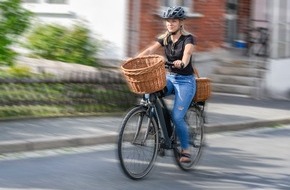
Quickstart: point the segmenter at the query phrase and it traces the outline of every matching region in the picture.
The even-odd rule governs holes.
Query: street
[[[107,189],[105,190],[128,189],[177,189],[181,190],[190,189],[235,189],[274,190],[278,189],[285,190],[290,188],[290,153],[289,149],[290,143],[290,125],[286,125],[273,128],[264,128],[234,132],[230,132],[211,134],[206,135],[206,145],[199,166],[194,170],[190,172],[181,171],[174,163],[170,153],[167,152],[167,156],[163,157],[158,157],[156,166],[146,178],[138,181],[134,181],[124,176],[118,164],[116,157],[116,145],[112,144],[88,147],[72,148],[68,148],[7,154],[0,155],[0,190],[24,190],[28,189],[35,190],[88,190]]]

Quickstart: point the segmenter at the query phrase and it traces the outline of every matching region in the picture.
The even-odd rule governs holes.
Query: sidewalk
[[[122,117],[121,116],[109,117],[102,117],[97,116],[93,117],[77,117],[55,118],[26,119],[6,121],[0,121],[0,153],[16,152],[23,151],[38,150],[52,148],[92,145],[108,143],[115,143]],[[246,129],[250,128],[275,126],[290,123],[290,101],[274,100],[258,100],[247,98],[230,96],[215,95],[207,102],[206,111],[207,120],[206,127],[206,132],[208,133]]]

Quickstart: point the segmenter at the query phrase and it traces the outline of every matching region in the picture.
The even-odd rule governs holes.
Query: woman
[[[172,118],[173,122],[176,127],[176,131],[181,143],[182,150],[181,155],[180,162],[190,162],[189,146],[188,139],[188,130],[187,125],[184,118],[186,113],[193,98],[195,94],[196,88],[196,84],[195,79],[193,75],[193,68],[191,62],[191,56],[194,51],[194,37],[184,29],[185,10],[181,7],[170,7],[164,12],[163,16],[166,25],[167,31],[157,39],[158,40],[139,54],[138,57],[155,53],[159,48],[163,47],[165,52],[166,57],[169,62],[173,62],[174,68],[170,69],[166,76],[167,82],[166,86],[167,90],[166,95],[175,94],[175,98],[172,113]]]

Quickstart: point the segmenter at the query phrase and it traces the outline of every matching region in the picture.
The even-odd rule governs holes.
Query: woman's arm
[[[186,44],[184,50],[182,61],[184,63],[184,67],[186,67],[189,63],[191,56],[194,52],[194,48],[195,49],[193,44]]]
[[[184,68],[189,64],[190,58],[194,51],[194,45],[192,44],[186,44],[184,50],[182,60],[178,60],[174,61],[174,66],[178,68],[184,67],[182,68]],[[183,63],[183,67],[182,65]]]
[[[161,46],[162,45],[158,42],[154,42],[152,45],[147,48],[137,55],[137,57],[148,55],[155,53]]]

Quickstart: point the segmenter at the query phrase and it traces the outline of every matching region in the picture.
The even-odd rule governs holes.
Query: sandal
[[[190,163],[191,162],[191,158],[190,160],[191,156],[189,153],[181,153],[180,162],[183,163]]]

